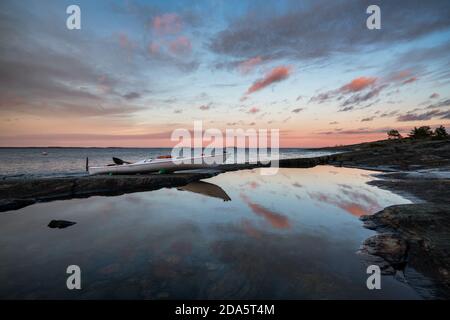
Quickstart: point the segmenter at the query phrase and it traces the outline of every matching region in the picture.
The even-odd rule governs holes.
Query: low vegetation
[[[449,136],[447,132],[445,127],[441,125],[433,131],[430,126],[414,127],[408,135],[408,138],[413,139],[425,139],[430,138],[434,139],[439,140],[449,139]],[[403,139],[403,137],[398,130],[392,129],[387,132],[388,139]]]

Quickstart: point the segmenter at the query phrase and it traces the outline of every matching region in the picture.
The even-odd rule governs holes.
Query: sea
[[[61,148],[0,148],[0,178],[11,177],[48,177],[65,176],[82,175],[86,174],[86,157],[90,166],[100,166],[113,163],[111,157],[116,157],[126,161],[132,162],[164,155],[168,155],[172,153],[172,148]],[[279,150],[279,159],[306,157],[312,157],[330,154],[330,151],[298,148],[284,148]],[[245,152],[237,151],[235,157],[227,160],[227,163],[232,163],[247,160],[255,159],[255,150],[249,149],[241,150]]]

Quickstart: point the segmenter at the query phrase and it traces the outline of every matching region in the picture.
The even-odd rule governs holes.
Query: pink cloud
[[[389,79],[392,81],[397,82],[401,82],[402,85],[409,84],[415,82],[420,79],[410,70],[406,69],[395,73],[391,75]]]
[[[431,94],[429,98],[432,99],[438,98],[441,96],[437,93],[432,93],[434,94]]]
[[[402,82],[402,84],[408,84],[414,82],[418,80],[417,77],[411,77],[407,79]]]
[[[274,68],[269,72],[266,74],[264,78],[260,79],[253,83],[253,85],[248,89],[246,93],[247,95],[253,93],[262,89],[274,83],[282,81],[288,78],[290,74],[291,70],[291,67],[287,66],[280,66]]]
[[[241,193],[241,197],[244,201],[256,215],[263,217],[272,227],[279,229],[286,229],[291,227],[289,219],[285,216],[281,214],[268,209],[256,203],[254,203],[245,195]]]
[[[126,35],[122,33],[120,33],[119,36],[119,44],[122,48],[126,48],[128,46],[129,42],[127,35]]]
[[[260,63],[264,60],[259,56],[257,56],[244,61],[240,63],[239,63],[238,67],[239,71],[243,74],[247,74],[253,70],[257,65],[262,64]]]
[[[182,29],[182,20],[177,14],[173,13],[167,13],[153,18],[152,25],[155,31],[160,34],[174,34],[180,32]]]
[[[260,113],[260,109],[256,107],[252,107],[247,113],[254,114],[258,113],[259,111]]]
[[[189,38],[188,38],[184,36],[179,36],[169,44],[169,48],[172,53],[174,54],[178,54],[190,52],[192,48],[191,42],[190,42]]]
[[[374,85],[377,79],[376,77],[366,77],[362,76],[364,77],[359,77],[354,79],[350,82],[343,86],[338,90],[341,92],[357,92],[365,89],[366,88]]]
[[[394,81],[403,81],[403,80],[408,78],[412,76],[412,74],[411,70],[406,69],[395,73],[389,78]]]
[[[257,189],[260,185],[256,182],[255,181],[251,181],[249,184],[249,185],[251,189]]]
[[[131,50],[135,47],[135,45],[129,38],[125,33],[119,33],[119,43],[120,47],[124,49]]]
[[[394,73],[390,75],[387,80],[390,81],[388,80],[395,82],[401,82],[402,85],[411,83],[417,81],[418,79],[411,70],[407,69],[400,71]]]
[[[378,204],[377,200],[363,193],[357,191],[351,190],[343,190],[342,193],[347,197],[335,196],[331,196],[320,192],[316,193],[310,193],[309,196],[313,199],[319,202],[323,203],[327,203],[341,208],[342,209],[355,216],[360,217],[360,216],[370,214],[380,209],[380,205]]]
[[[160,45],[158,43],[154,42],[152,42],[149,46],[148,50],[150,54],[158,54],[160,51]]]
[[[242,221],[242,227],[244,231],[248,236],[256,238],[261,238],[262,236],[261,231],[254,227],[249,220],[246,219]]]

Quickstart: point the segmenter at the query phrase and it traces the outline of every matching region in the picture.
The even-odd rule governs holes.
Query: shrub
[[[409,134],[410,137],[414,139],[422,139],[430,137],[434,134],[429,126],[422,126],[418,128],[416,126]]]
[[[448,139],[449,136],[444,126],[441,125],[441,126],[435,129],[434,133],[434,137],[436,137],[438,139]]]
[[[398,130],[392,129],[387,132],[388,138],[389,139],[401,139],[402,137]]]

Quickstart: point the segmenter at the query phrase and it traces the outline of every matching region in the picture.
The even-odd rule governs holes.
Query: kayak
[[[146,159],[132,163],[115,158],[114,159],[115,164],[112,164],[104,166],[86,166],[90,175],[103,174],[131,174],[153,172],[163,171],[170,172],[181,170],[186,170],[208,168],[214,167],[223,164],[226,158],[226,154],[222,154],[220,155],[205,156],[203,155],[198,157],[184,158],[173,158],[169,156],[163,156],[155,158]]]

